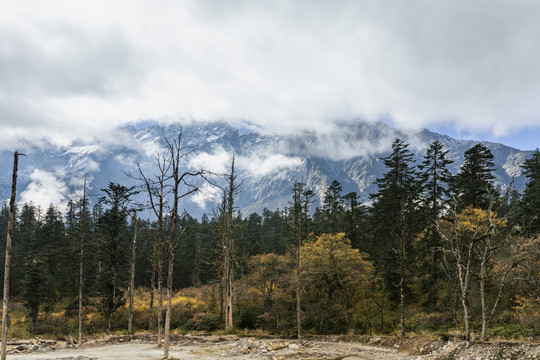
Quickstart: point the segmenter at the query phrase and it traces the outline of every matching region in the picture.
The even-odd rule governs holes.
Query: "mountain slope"
[[[239,177],[243,181],[237,204],[244,215],[253,212],[260,212],[265,208],[272,210],[288,206],[291,196],[292,183],[299,180],[318,192],[317,202],[321,200],[327,185],[335,179],[342,183],[344,194],[355,190],[363,201],[367,201],[369,194],[376,191],[375,179],[381,176],[386,170],[380,158],[388,154],[392,140],[398,136],[410,143],[415,156],[416,164],[420,162],[429,142],[436,139],[443,143],[454,163],[450,169],[455,174],[463,161],[463,153],[477,142],[458,140],[426,130],[413,132],[394,129],[383,123],[349,122],[337,122],[323,134],[311,132],[286,136],[264,135],[254,131],[240,130],[224,123],[161,126],[155,125],[140,129],[132,127],[118,129],[114,142],[76,143],[64,148],[49,145],[38,148],[28,147],[24,150],[29,157],[21,158],[19,180],[19,201],[32,201],[45,207],[50,202],[65,204],[68,200],[80,194],[84,173],[89,174],[94,202],[110,181],[128,184],[137,183],[125,173],[137,174],[137,163],[150,175],[155,169],[154,156],[161,150],[162,139],[176,137],[182,129],[182,142],[191,152],[190,165],[223,174],[226,170],[232,153],[236,154]],[[496,185],[501,189],[506,187],[514,180],[514,187],[521,191],[526,183],[519,166],[530,153],[494,143],[482,143],[494,153],[496,166]],[[181,205],[196,217],[211,212],[219,197],[219,190],[202,184],[202,193]],[[0,197],[8,199],[11,179],[12,154],[3,150],[0,154],[0,165],[4,170],[0,176]]]

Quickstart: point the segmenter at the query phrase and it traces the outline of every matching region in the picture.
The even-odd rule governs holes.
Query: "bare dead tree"
[[[155,158],[158,170],[157,175],[151,178],[146,176],[140,165],[138,165],[139,174],[149,198],[150,207],[156,218],[157,228],[157,234],[154,238],[155,249],[153,263],[153,272],[157,271],[158,308],[157,313],[157,342],[158,346],[162,346],[163,329],[162,318],[163,308],[163,257],[164,235],[164,218],[167,205],[167,196],[169,191],[166,184],[169,177],[169,171],[171,167],[171,162],[166,159],[164,155],[158,154]],[[153,305],[155,288],[154,275],[152,277],[152,284],[150,304],[150,320],[153,316]]]
[[[7,232],[6,245],[5,263],[4,278],[3,299],[2,330],[1,359],[6,360],[6,353],[8,322],[9,289],[10,283],[11,246],[13,232],[15,212],[16,189],[18,166],[18,156],[26,156],[15,151],[14,156],[14,160],[12,182],[12,188],[9,211],[9,215]]]
[[[224,191],[222,209],[224,211],[221,217],[221,230],[223,257],[224,298],[225,324],[225,330],[230,332],[233,328],[233,274],[234,241],[232,236],[234,216],[234,196],[239,192],[240,186],[236,181],[235,166],[235,158],[233,154],[229,173],[226,175],[227,187]]]
[[[175,247],[178,242],[181,238],[187,229],[184,225],[179,233],[177,233],[178,211],[180,200],[198,191],[199,187],[192,183],[191,181],[198,178],[204,178],[204,170],[183,171],[183,166],[187,165],[187,158],[194,150],[194,148],[183,147],[181,142],[182,140],[182,131],[175,140],[165,139],[168,154],[171,173],[169,178],[171,182],[172,208],[170,215],[170,235],[169,242],[167,290],[167,302],[164,337],[164,358],[169,359],[170,333],[170,323],[172,307],[172,291]]]
[[[136,209],[133,213],[133,237],[131,253],[130,268],[129,298],[129,304],[128,327],[128,334],[133,336],[133,327],[134,297],[135,275],[136,252],[137,232],[137,214]]]
[[[292,207],[294,227],[294,231],[296,243],[296,300],[297,334],[297,339],[301,340],[302,336],[301,319],[301,281],[300,277],[301,273],[301,249],[304,231],[303,220],[302,197],[304,191],[303,186],[305,185],[297,181],[293,188],[293,207]]]
[[[80,252],[79,261],[80,259],[79,268],[79,288],[78,311],[78,346],[80,347],[82,344],[83,322],[83,279],[84,271],[83,273],[84,257],[84,250],[86,230],[85,226],[86,214],[86,195],[87,177],[85,174],[84,180],[83,191],[82,208],[81,215],[79,220],[80,230]]]

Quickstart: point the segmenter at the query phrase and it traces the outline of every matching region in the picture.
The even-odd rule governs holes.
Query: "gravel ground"
[[[416,338],[370,337],[355,338],[343,337],[318,338],[301,341],[273,338],[238,337],[233,335],[221,336],[212,335],[206,336],[191,336],[174,336],[170,353],[172,359],[203,359],[212,360],[225,359],[294,360],[298,359],[313,360],[321,359],[344,360],[373,360],[378,359],[401,360],[450,360],[454,359],[465,360],[503,360],[540,359],[540,344],[497,342],[468,342],[456,340],[445,341],[434,339]],[[145,335],[140,335],[133,338],[124,336],[101,340],[87,341],[80,349],[71,345],[72,341],[63,342],[45,341],[36,339],[9,345],[9,359],[43,360],[48,359],[63,360],[162,359],[163,349],[158,347],[152,342],[153,338]]]

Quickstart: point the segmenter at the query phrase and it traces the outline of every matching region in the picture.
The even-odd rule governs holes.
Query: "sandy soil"
[[[205,359],[209,360],[228,359],[236,359],[240,360],[255,359],[281,360],[312,359],[359,359],[363,360],[386,359],[405,360],[418,358],[399,352],[395,349],[350,342],[314,341],[307,341],[300,343],[294,341],[278,339],[265,340],[250,338],[239,338],[233,337],[226,337],[186,339],[178,341],[171,347],[170,356],[175,359]],[[76,360],[99,360],[140,359],[144,360],[157,359],[162,359],[164,350],[153,344],[135,340],[128,343],[101,343],[87,344],[80,348],[67,348],[48,351],[39,350],[29,353],[8,355],[10,359],[44,360],[49,359]]]

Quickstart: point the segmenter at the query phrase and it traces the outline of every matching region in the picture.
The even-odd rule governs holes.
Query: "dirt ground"
[[[416,338],[374,337],[363,337],[359,338],[341,337],[319,338],[301,341],[273,338],[238,337],[233,335],[221,336],[214,335],[202,336],[187,336],[174,336],[169,357],[176,359],[205,359],[209,360],[228,359],[294,360],[298,359],[367,360],[381,359],[400,360],[435,360],[468,359],[479,360],[490,359],[497,360],[540,359],[540,344],[497,342],[472,342]],[[132,337],[122,336],[109,339],[88,341],[80,348],[71,345],[71,341],[63,342],[47,341],[36,339],[24,342],[14,342],[8,345],[8,359],[43,360],[47,359],[64,360],[76,360],[163,359],[163,349],[157,347],[150,337],[143,335]]]

